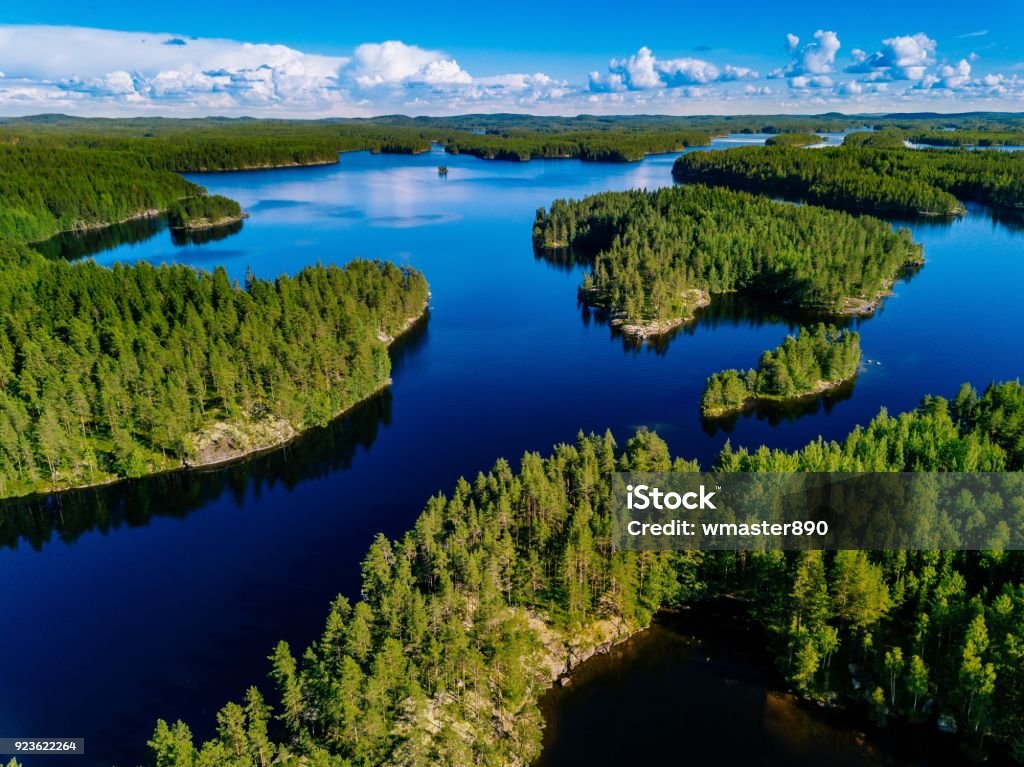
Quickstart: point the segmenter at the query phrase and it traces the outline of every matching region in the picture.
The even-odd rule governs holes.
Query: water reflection
[[[240,232],[243,228],[244,220],[240,220],[220,226],[201,229],[170,229],[171,239],[174,245],[178,246],[199,245],[222,240]]]
[[[702,417],[703,431],[711,437],[720,433],[731,434],[742,420],[753,418],[766,422],[773,427],[808,416],[831,413],[835,407],[853,396],[856,382],[855,378],[823,393],[800,398],[785,402],[771,401],[755,401],[743,409],[720,417],[712,418]]]
[[[126,245],[131,246],[153,239],[162,232],[169,231],[171,243],[178,247],[196,246],[223,240],[241,232],[244,224],[242,220],[221,226],[195,230],[169,229],[165,215],[134,219],[98,229],[64,232],[32,245],[34,249],[51,259],[73,260],[94,255]]]
[[[77,232],[63,232],[47,240],[35,243],[31,246],[48,258],[71,260],[98,253],[125,245],[132,245],[148,240],[167,227],[166,215],[134,219],[98,229],[93,229]]]
[[[942,736],[894,726],[884,731],[866,727],[856,711],[823,710],[804,703],[784,692],[766,647],[766,637],[741,601],[729,599],[697,604],[677,613],[661,613],[648,631],[579,667],[568,688],[552,688],[540,702],[545,717],[544,750],[535,767],[558,767],[583,764],[599,767],[604,765],[697,763],[805,766],[872,767],[877,765],[968,764]]]
[[[371,448],[381,427],[391,423],[392,393],[386,389],[327,426],[308,431],[282,449],[276,449],[249,459],[207,470],[181,470],[146,478],[52,495],[26,497],[0,503],[0,546],[15,548],[25,542],[37,551],[55,540],[70,544],[86,533],[96,531],[104,534],[122,527],[144,527],[155,517],[183,518],[225,493],[231,493],[237,506],[241,507],[248,492],[259,494],[280,484],[289,489],[308,479],[347,469],[358,450]],[[422,336],[426,324],[420,323],[417,334]]]

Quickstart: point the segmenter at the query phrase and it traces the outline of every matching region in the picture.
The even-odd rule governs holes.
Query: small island
[[[210,229],[236,223],[248,216],[243,212],[238,202],[221,195],[204,195],[189,196],[176,202],[168,211],[168,224],[173,229],[196,230]]]
[[[592,265],[577,293],[581,302],[603,312],[609,324],[628,336],[644,340],[669,332],[695,317],[696,310],[711,303],[715,294],[742,292],[776,303],[838,316],[869,315],[908,267],[923,263],[923,251],[906,229],[895,230],[887,223],[869,216],[859,217],[813,205],[796,206],[726,189],[692,185],[652,191],[606,192],[578,200],[556,200],[548,210],[538,210],[533,230],[534,246],[543,256]]]
[[[788,336],[780,346],[763,354],[756,369],[741,371],[733,369],[713,374],[707,381],[701,403],[702,415],[707,418],[716,418],[744,408],[755,401],[783,401],[816,395],[840,385],[856,376],[861,358],[860,338],[858,332],[841,330],[820,323],[814,327],[801,329],[799,336]]]
[[[817,134],[798,132],[787,132],[774,135],[768,138],[765,143],[766,146],[781,146],[802,148],[805,147],[818,145],[823,143],[823,138]]]

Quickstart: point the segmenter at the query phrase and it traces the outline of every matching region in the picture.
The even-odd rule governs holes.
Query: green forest
[[[427,285],[421,274],[380,262],[354,261],[343,268],[315,266],[272,281],[248,278],[244,287],[233,283],[221,267],[208,274],[183,266],[115,265],[111,270],[94,264],[48,260],[20,245],[1,245],[0,257],[5,265],[0,285],[4,322],[0,329],[0,497],[134,476],[220,457],[209,443],[219,436],[239,444],[279,442],[309,425],[322,424],[388,383],[390,366],[385,340],[402,332],[410,318],[422,314],[427,298]]]
[[[339,152],[366,150],[377,153],[416,153],[428,151],[433,133],[413,128],[321,120],[312,121],[261,120],[217,118],[189,119],[153,118],[112,119],[87,119],[58,116],[0,120],[0,145],[51,147],[128,152],[154,170],[211,171],[337,163]]]
[[[237,221],[243,217],[243,213],[238,202],[221,195],[203,195],[189,196],[173,203],[167,213],[168,223],[171,228],[203,228],[221,225]]]
[[[169,208],[181,198],[201,194],[202,188],[167,170],[155,170],[147,166],[145,159],[129,152],[39,145],[0,145],[0,238],[7,241],[32,242],[45,239],[63,231],[93,228],[147,214],[154,215]]]
[[[948,147],[987,147],[1010,146],[1024,146],[1024,131],[960,130],[932,130],[919,132],[909,132],[907,139],[914,143]]]
[[[788,132],[771,136],[765,140],[765,146],[806,147],[822,143],[822,137],[811,133],[798,133]]]
[[[580,290],[583,301],[608,311],[612,317],[632,324],[691,317],[698,291],[713,293],[745,291],[806,307],[841,313],[869,311],[891,283],[908,265],[922,263],[922,252],[905,229],[894,232],[888,223],[869,217],[859,217],[814,206],[796,206],[726,189],[690,185],[652,191],[607,192],[576,200],[560,200],[537,212],[533,233],[535,247],[542,250],[571,249],[593,265]]]
[[[886,147],[903,140],[892,135],[852,134],[846,138],[850,145],[807,152],[791,147],[747,147],[726,151],[689,153],[677,159],[672,170],[677,181],[718,185],[787,197],[850,211],[893,214],[949,216],[965,213],[963,202],[974,201],[1009,210],[1024,210],[1024,154],[993,151],[926,150],[873,148],[875,141]]]
[[[549,456],[525,453],[517,471],[500,459],[488,473],[458,482],[451,495],[432,497],[412,529],[396,542],[378,535],[362,565],[362,599],[354,604],[340,595],[330,607],[322,638],[297,655],[282,641],[270,653],[270,675],[276,691],[272,705],[255,688],[217,713],[217,737],[197,746],[186,723],[159,721],[150,743],[155,766],[302,764],[362,767],[386,765],[527,765],[539,754],[541,731],[537,699],[579,649],[594,645],[604,626],[620,637],[648,624],[656,610],[725,594],[739,595],[766,630],[778,669],[788,683],[810,698],[832,699],[860,684],[855,705],[884,722],[888,713],[918,721],[952,716],[966,745],[979,750],[999,742],[1024,761],[1024,558],[1018,553],[956,551],[718,552],[620,551],[612,547],[612,474],[617,471],[695,471],[695,462],[671,458],[666,444],[652,432],[640,432],[619,449],[610,433],[556,446]],[[724,449],[715,463],[721,471],[997,471],[1020,468],[1024,459],[1024,387],[1015,382],[993,385],[980,396],[966,385],[952,402],[928,396],[916,411],[893,417],[884,412],[839,443],[819,440],[798,451]],[[959,499],[954,522],[968,525],[980,499]]]
[[[841,330],[820,323],[808,328],[802,328],[797,336],[788,336],[778,348],[764,352],[756,368],[743,371],[732,369],[713,374],[707,381],[701,402],[702,413],[711,418],[742,408],[749,402],[755,400],[785,400],[817,393],[856,376],[861,357],[860,341],[858,332]]]
[[[244,287],[231,282],[222,268],[206,273],[179,266],[101,266],[45,258],[23,246],[65,231],[81,231],[167,211],[171,227],[200,228],[242,216],[238,203],[183,179],[174,171],[233,168],[337,160],[338,149],[371,147],[379,151],[419,150],[413,131],[352,126],[343,138],[337,126],[215,121],[41,119],[0,124],[0,302],[4,319],[0,327],[0,497],[95,483],[224,458],[284,441],[302,429],[329,420],[388,383],[390,365],[385,345],[426,309],[427,285],[421,274],[378,262],[354,262],[343,268],[315,266],[272,281],[248,278]]]
[[[648,154],[674,152],[693,146],[705,146],[711,143],[708,133],[692,131],[665,131],[626,132],[622,131],[578,132],[551,134],[535,132],[517,131],[500,134],[452,134],[442,139],[447,152],[454,154],[468,154],[484,159],[521,161],[544,158],[575,158],[587,161],[616,162],[640,161]]]

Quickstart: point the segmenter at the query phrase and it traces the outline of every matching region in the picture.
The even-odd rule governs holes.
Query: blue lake
[[[278,638],[302,647],[319,633],[329,600],[339,592],[357,597],[359,562],[376,532],[397,536],[410,526],[430,495],[507,457],[573,440],[579,430],[610,430],[622,442],[641,425],[659,431],[676,454],[709,463],[727,439],[738,445],[795,448],[820,435],[837,439],[880,412],[910,409],[929,393],[953,396],[965,380],[980,388],[994,380],[1018,378],[1024,370],[1024,345],[1020,339],[1020,285],[1024,284],[1024,231],[977,208],[958,221],[908,224],[925,247],[926,266],[901,283],[873,317],[851,323],[861,332],[867,367],[852,386],[798,409],[749,412],[726,424],[703,424],[698,405],[705,378],[719,369],[754,366],[763,350],[776,346],[799,322],[736,298],[718,300],[689,326],[655,346],[635,346],[577,305],[576,290],[585,269],[535,257],[530,241],[534,211],[558,197],[671,184],[672,154],[620,166],[561,160],[506,164],[435,152],[417,156],[345,154],[337,166],[189,176],[212,191],[237,199],[250,214],[238,233],[202,244],[177,245],[158,221],[124,234],[122,243],[93,256],[102,265],[122,261],[180,262],[207,269],[222,265],[241,282],[249,268],[262,277],[294,272],[306,265],[380,257],[423,270],[433,289],[430,317],[394,346],[393,387],[326,430],[316,431],[280,451],[217,470],[172,475],[0,508],[2,540],[16,545],[0,549],[0,610],[8,618],[0,661],[0,734],[86,737],[91,761],[124,765],[141,762],[156,717],[184,718],[201,737],[209,734],[217,708],[266,676],[267,655]],[[764,139],[746,136],[715,141],[720,148]],[[436,175],[441,162],[450,168],[446,179]]]

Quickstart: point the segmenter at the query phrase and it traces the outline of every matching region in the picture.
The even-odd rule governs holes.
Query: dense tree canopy
[[[856,375],[861,356],[859,334],[853,331],[841,331],[820,324],[801,330],[798,336],[788,336],[780,346],[763,354],[757,368],[744,371],[732,369],[713,374],[706,383],[701,405],[704,415],[715,416],[743,407],[748,401],[759,399],[782,400],[816,393]]]
[[[521,131],[514,131],[502,134],[484,134],[464,133],[447,136],[443,140],[447,152],[454,154],[469,154],[485,159],[493,159],[523,161],[536,158],[576,158],[589,161],[606,161],[617,162],[638,161],[648,154],[680,151],[688,146],[707,146],[711,137],[706,133],[691,131],[655,131],[633,132],[610,130],[599,132],[544,133]]]
[[[642,431],[619,450],[611,436],[579,436],[575,445],[558,445],[549,457],[524,454],[517,474],[505,459],[470,482],[461,479],[451,495],[432,498],[410,532],[395,542],[378,536],[363,563],[362,600],[354,604],[340,596],[330,608],[323,636],[297,658],[283,641],[269,656],[278,699],[272,709],[255,690],[217,714],[218,736],[196,749],[187,725],[159,723],[151,741],[155,767],[230,764],[408,765],[525,765],[537,755],[540,742],[538,695],[551,680],[550,658],[565,658],[601,622],[630,627],[646,625],[657,608],[723,592],[742,593],[767,629],[782,673],[805,694],[825,697],[850,688],[851,672],[872,702],[875,687],[885,685],[881,706],[915,717],[952,714],[973,742],[980,732],[1006,743],[1024,760],[1024,645],[1024,558],[1018,552],[718,552],[621,551],[612,546],[613,471],[694,471],[695,463],[672,458],[659,437]],[[993,470],[1020,464],[1020,445],[985,423],[1015,401],[1012,419],[1021,423],[1022,386],[1014,382],[991,388],[980,398],[967,388],[954,405],[929,397],[917,411],[892,418],[884,413],[841,443],[816,442],[797,452],[725,449],[716,463],[724,471]]]
[[[196,459],[197,439],[212,425],[226,423],[246,427],[274,421],[288,433],[330,419],[386,384],[390,367],[384,341],[404,329],[407,320],[421,313],[428,295],[421,274],[382,263],[356,261],[343,268],[315,266],[273,281],[250,278],[244,288],[231,282],[221,267],[208,274],[184,266],[117,265],[109,270],[90,262],[70,264],[46,259],[20,246],[0,246],[0,307],[0,496],[148,473]]]
[[[765,142],[766,146],[806,147],[822,143],[823,139],[816,134],[810,133],[803,133],[785,132],[769,137]]]
[[[239,203],[221,195],[195,195],[176,201],[168,211],[168,224],[173,228],[201,228],[220,225],[239,220],[243,214]]]
[[[580,200],[556,200],[548,211],[539,209],[534,226],[534,244],[541,249],[571,248],[594,264],[582,287],[583,299],[629,321],[690,317],[695,289],[717,293],[741,290],[760,293],[780,300],[839,313],[869,308],[906,265],[922,261],[921,248],[913,242],[907,229],[894,232],[889,224],[870,217],[858,217],[813,206],[795,206],[728,190],[693,185],[657,190],[600,193]]]
[[[204,274],[182,266],[118,265],[109,271],[94,264],[48,260],[22,246],[65,231],[80,231],[166,211],[172,227],[201,228],[237,220],[243,214],[237,202],[207,192],[172,171],[336,161],[339,149],[368,147],[377,151],[418,151],[430,145],[420,133],[406,129],[266,122],[133,120],[97,121],[62,118],[0,125],[0,348],[0,497],[139,475],[279,443],[306,426],[325,422],[387,384],[390,367],[385,344],[425,309],[428,288],[421,274],[382,263],[356,262],[342,268],[316,266],[274,281],[248,279],[244,288],[231,283],[223,269]]]
[[[904,140],[899,136],[853,133],[845,139],[852,145],[808,151],[786,147],[746,147],[727,151],[690,153],[677,159],[672,172],[678,181],[718,185],[788,197],[846,210],[917,215],[959,215],[965,210],[961,201],[972,200],[1011,210],[1024,209],[1024,153],[985,151],[928,150],[869,148],[879,145],[887,147]]]
[[[1024,146],[1024,131],[958,130],[933,130],[927,131],[909,132],[908,139],[914,143],[948,147],[973,147]]]
[[[199,194],[203,189],[170,171],[150,169],[145,158],[126,152],[40,145],[0,145],[0,239],[19,242],[39,241],[62,231],[95,227],[166,209],[182,197]]]

